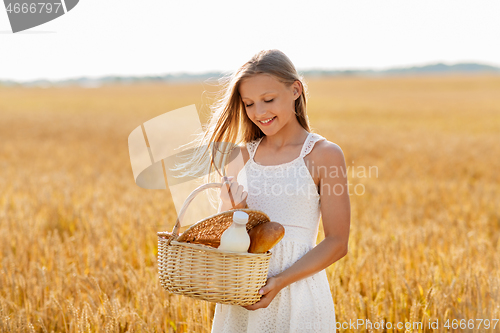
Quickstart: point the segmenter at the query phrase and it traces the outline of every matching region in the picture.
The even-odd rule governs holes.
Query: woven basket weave
[[[189,195],[180,211],[176,223],[172,232],[158,232],[158,262],[160,281],[163,287],[169,292],[211,302],[244,306],[254,304],[262,297],[257,291],[266,283],[271,254],[269,251],[263,254],[243,253],[219,250],[220,238],[223,232],[231,225],[233,212],[237,210],[243,211],[249,214],[249,220],[246,226],[247,231],[260,224],[270,222],[269,217],[261,211],[249,209],[237,209],[224,212],[205,218],[192,226],[178,237],[180,221],[190,203],[198,193],[208,188],[221,187],[223,183],[211,183],[200,186]]]

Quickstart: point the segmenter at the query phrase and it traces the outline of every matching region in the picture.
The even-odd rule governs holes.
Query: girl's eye
[[[267,103],[271,102],[275,99],[270,99],[272,100],[264,101]],[[245,104],[246,107],[249,107],[253,105],[253,103],[248,105]]]

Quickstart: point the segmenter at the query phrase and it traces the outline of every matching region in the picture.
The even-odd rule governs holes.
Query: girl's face
[[[263,74],[259,74],[245,79],[240,83],[239,92],[249,119],[257,125],[265,135],[272,135],[276,133],[286,125],[292,121],[297,121],[295,114],[295,101],[302,93],[300,84],[297,80],[289,87],[279,81],[270,75]]]

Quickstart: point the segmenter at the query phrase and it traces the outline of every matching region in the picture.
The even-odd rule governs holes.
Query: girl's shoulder
[[[319,186],[321,179],[326,180],[332,168],[336,169],[339,168],[345,168],[345,162],[342,150],[338,144],[329,141],[325,138],[317,134],[313,133],[308,146],[305,147],[304,155],[304,160],[308,169],[311,174],[316,185]]]
[[[264,137],[260,137],[248,142],[240,144],[241,145],[236,146],[234,150],[238,152],[232,152],[234,153],[233,158],[235,158],[237,154],[241,154],[245,164],[255,152],[259,143],[263,138]]]
[[[314,145],[311,149],[307,157],[313,161],[315,165],[320,166],[345,165],[345,160],[343,152],[341,148],[338,144],[332,142],[323,137],[318,134],[313,135],[317,138],[313,141]]]
[[[236,176],[243,167],[248,161],[250,156],[247,148],[245,144],[241,145],[236,145],[232,150],[229,156],[227,164],[227,176]]]
[[[249,151],[246,144],[244,144],[236,146],[235,151],[233,157],[236,157],[236,154],[241,155],[245,165],[249,159],[250,155]]]

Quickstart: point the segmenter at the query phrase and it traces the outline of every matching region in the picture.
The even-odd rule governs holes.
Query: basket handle
[[[170,241],[178,237],[178,233],[180,226],[180,222],[184,215],[189,205],[196,196],[201,192],[207,189],[212,188],[220,188],[225,184],[227,187],[232,206],[232,208],[235,208],[233,197],[231,192],[228,179],[224,175],[222,184],[216,182],[204,184],[196,188],[187,198],[183,204],[181,208],[171,235],[166,232],[158,232],[158,236],[170,236],[167,245],[171,242]]]

